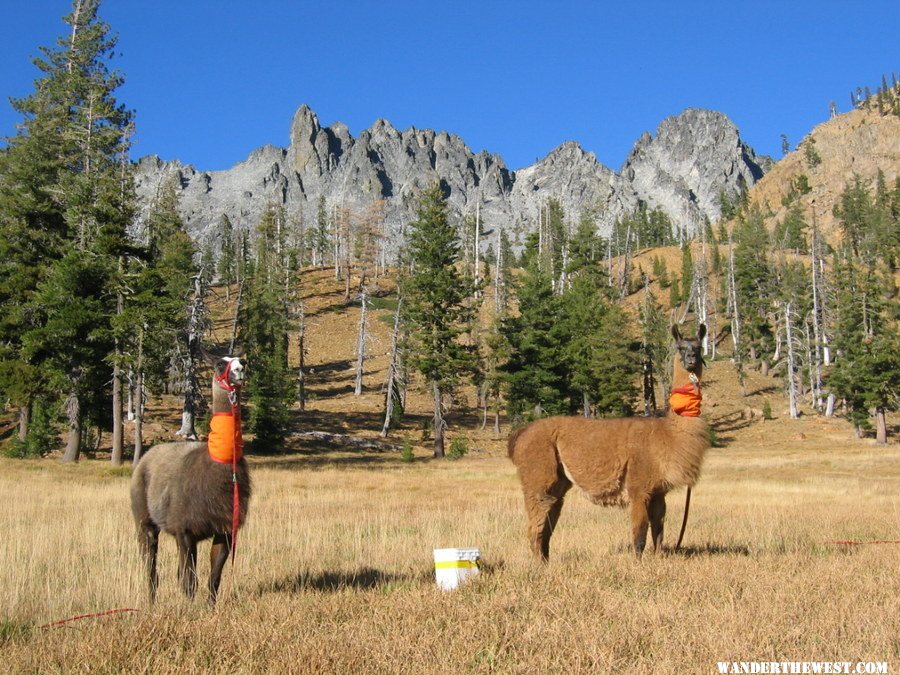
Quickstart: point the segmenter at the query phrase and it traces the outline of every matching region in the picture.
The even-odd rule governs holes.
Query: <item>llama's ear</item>
[[[221,358],[217,355],[211,353],[201,346],[200,349],[200,354],[203,360],[207,362],[210,366],[216,367]]]
[[[697,336],[697,340],[702,341],[706,334],[707,330],[706,325],[702,323],[698,325]]]
[[[680,332],[677,325],[673,324],[671,330],[672,335],[676,342],[680,341],[682,339],[681,336]]]
[[[220,357],[215,357],[213,362],[213,366],[217,376],[221,376],[225,373],[228,366],[229,361],[227,359]]]

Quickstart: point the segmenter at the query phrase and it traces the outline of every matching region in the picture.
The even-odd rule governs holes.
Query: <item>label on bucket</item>
[[[479,548],[445,548],[445,549],[433,549],[434,557],[436,584],[443,590],[452,590],[458,587],[463,580],[479,573],[481,562]]]

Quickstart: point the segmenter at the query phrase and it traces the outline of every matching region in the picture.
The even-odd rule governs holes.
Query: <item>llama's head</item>
[[[681,335],[677,325],[672,325],[672,334],[675,340],[675,346],[679,361],[682,368],[689,373],[699,378],[702,374],[704,362],[702,356],[702,341],[706,334],[706,325],[701,323],[698,327],[696,336],[690,337],[685,337]]]
[[[239,357],[223,357],[216,362],[216,374],[215,379],[219,382],[223,384],[225,389],[231,389],[242,385],[245,375],[244,365]]]

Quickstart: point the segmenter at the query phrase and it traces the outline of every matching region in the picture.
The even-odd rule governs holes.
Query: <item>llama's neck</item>
[[[212,388],[212,413],[232,413],[232,406],[228,391],[226,390],[213,377]]]
[[[681,364],[679,359],[676,357],[674,364],[672,384],[673,389],[693,384],[696,384],[699,388],[700,379],[702,376],[702,364],[699,368],[699,372],[695,375],[686,370]]]

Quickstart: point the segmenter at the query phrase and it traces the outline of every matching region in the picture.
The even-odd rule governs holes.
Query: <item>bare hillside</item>
[[[801,197],[801,204],[808,222],[815,220],[825,233],[833,234],[838,227],[832,210],[847,185],[857,175],[873,182],[878,171],[882,170],[889,187],[900,173],[900,117],[864,110],[855,110],[836,117],[815,127],[798,145],[797,149],[783,158],[751,189],[749,195],[751,203],[759,205],[772,214],[768,220],[770,227],[784,218],[786,211],[782,201],[800,176],[807,175],[810,191]],[[811,144],[821,161],[817,163],[808,156],[813,153],[807,149]]]

